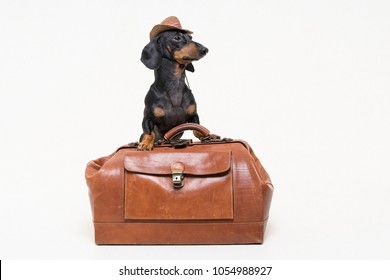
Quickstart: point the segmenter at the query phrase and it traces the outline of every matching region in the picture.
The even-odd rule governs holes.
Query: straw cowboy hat
[[[181,24],[178,18],[174,16],[170,16],[161,22],[161,24],[158,24],[153,27],[150,33],[150,39],[152,39],[158,36],[158,34],[164,31],[171,30],[179,30],[192,34],[193,32],[182,28]]]

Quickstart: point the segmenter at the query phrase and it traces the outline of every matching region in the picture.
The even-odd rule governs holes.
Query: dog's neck
[[[159,90],[169,92],[182,92],[186,88],[185,79],[185,66],[169,59],[163,57],[161,65],[158,69],[154,70],[155,76],[155,80],[154,84]]]

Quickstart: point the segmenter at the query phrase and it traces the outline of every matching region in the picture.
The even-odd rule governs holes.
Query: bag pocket
[[[232,220],[234,216],[233,205],[233,192],[231,162],[231,151],[186,152],[178,151],[163,152],[154,150],[149,152],[127,151],[124,161],[125,173],[125,199],[124,216],[126,220],[210,220],[227,219]]]

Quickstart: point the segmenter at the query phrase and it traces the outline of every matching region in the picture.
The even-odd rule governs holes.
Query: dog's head
[[[144,48],[142,52],[141,60],[144,64],[144,65],[150,69],[156,69],[160,67],[163,58],[166,58],[172,61],[174,61],[181,65],[185,65],[187,71],[195,72],[192,62],[200,59],[206,55],[208,51],[208,49],[199,43],[193,41],[191,36],[187,33],[179,30],[169,30],[161,33],[150,41]]]

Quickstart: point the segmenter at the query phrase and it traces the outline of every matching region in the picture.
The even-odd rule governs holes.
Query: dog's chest
[[[185,95],[181,94],[166,94],[163,99],[160,105],[164,112],[164,115],[165,121],[170,122],[172,121],[176,123],[177,122],[184,122],[187,120],[189,113],[189,107],[194,106],[193,104]]]
[[[181,107],[182,105],[183,98],[183,94],[177,94],[173,93],[175,94],[168,94],[167,96],[173,108],[174,107]]]
[[[178,110],[181,108],[184,112],[186,108],[191,103],[190,96],[187,91],[179,90],[170,90],[165,92],[164,91],[162,103],[165,105],[167,110],[172,110],[170,109],[175,108]]]

